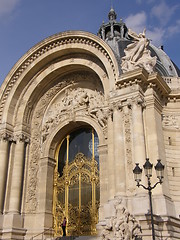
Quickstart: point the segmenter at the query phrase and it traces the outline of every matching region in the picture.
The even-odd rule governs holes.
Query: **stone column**
[[[108,115],[107,131],[108,137],[108,158],[107,162],[108,172],[108,179],[109,177],[108,184],[108,188],[109,200],[113,199],[115,195],[115,173],[114,156],[114,143],[113,125],[112,116],[112,112],[113,111],[109,110]]]
[[[142,109],[143,105],[144,104],[142,99],[139,97],[140,98],[135,98],[133,102],[132,103],[132,116],[133,128],[132,126],[133,134],[133,145],[134,153],[133,151],[134,161],[135,163],[139,163],[141,166],[145,163],[146,157],[145,136],[144,138],[144,126]]]
[[[5,193],[7,177],[8,162],[9,152],[9,140],[10,136],[7,134],[2,134],[0,137],[0,159],[1,157],[0,164],[0,213],[4,213],[3,212],[5,197]]]
[[[125,168],[125,161],[124,142],[123,123],[123,118],[122,107],[120,103],[117,103],[115,106],[113,115],[114,129],[114,149],[115,169],[115,181],[116,191],[115,195],[118,196],[124,196],[125,194],[126,181]]]
[[[21,209],[22,194],[23,180],[24,163],[25,157],[25,141],[27,141],[27,139],[22,133],[15,138],[17,139],[15,149],[14,159],[12,173],[12,179],[10,189],[9,209],[8,213],[20,213]]]

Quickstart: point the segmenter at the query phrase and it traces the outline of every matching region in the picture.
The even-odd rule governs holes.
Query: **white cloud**
[[[125,20],[125,22],[128,28],[130,28],[137,33],[143,32],[144,28],[146,27],[146,23],[147,17],[145,12],[144,11],[139,13],[138,13],[134,15],[129,15]]]
[[[142,2],[142,0],[136,0],[137,4],[141,4]]]
[[[178,20],[177,20],[175,25],[171,26],[168,26],[167,30],[168,36],[173,36],[175,34],[180,33],[180,19]]]
[[[17,5],[20,1],[21,0],[0,0],[0,16],[3,16],[12,12]]]
[[[162,1],[161,2],[161,3],[157,5],[154,5],[154,6],[151,11],[152,16],[156,17],[160,22],[162,26],[165,26],[169,21],[171,17],[179,6],[177,5],[175,5],[171,7],[166,4],[166,2]]]
[[[151,40],[153,45],[158,46],[162,45],[163,43],[165,33],[165,29],[161,28],[159,28],[155,27],[153,30],[147,30],[146,35],[147,38]]]

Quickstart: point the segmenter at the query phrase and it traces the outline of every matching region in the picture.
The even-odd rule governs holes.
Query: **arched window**
[[[99,165],[98,146],[99,142],[97,134],[92,128],[85,127],[75,130],[67,135],[62,142],[59,150],[57,162],[57,170],[55,182],[54,214],[55,224],[55,231],[58,235],[59,230],[59,225],[65,215],[68,220],[67,230],[69,235],[83,235],[85,234],[90,235],[95,233],[98,219],[98,205],[100,196],[99,195]]]

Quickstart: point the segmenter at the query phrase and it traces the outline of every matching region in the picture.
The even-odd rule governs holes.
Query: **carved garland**
[[[131,176],[132,174],[133,165],[132,158],[132,138],[131,131],[132,133],[131,122],[132,116],[131,103],[126,103],[128,104],[123,107],[123,123],[124,127],[125,145],[126,158],[127,164],[127,176]],[[133,184],[129,182],[128,185],[128,189],[131,193],[134,189],[134,188]],[[133,179],[133,176],[132,177]]]
[[[28,169],[29,167],[28,174],[28,182],[26,200],[26,211],[29,212],[35,212],[37,208],[38,204],[37,197],[38,172],[39,170],[38,161],[40,157],[41,141],[41,132],[38,130],[41,129],[43,117],[47,106],[48,106],[48,104],[57,92],[61,90],[64,87],[68,85],[72,85],[72,81],[66,81],[63,85],[60,83],[55,86],[47,91],[41,98],[39,102],[35,111],[32,123],[31,140],[30,151],[29,164]]]
[[[102,53],[103,53],[108,60],[111,66],[112,71],[113,69],[114,76],[116,79],[115,68],[111,59],[111,58],[107,52],[101,45],[94,41],[87,38],[81,37],[63,37],[62,39],[58,39],[45,45],[36,51],[31,56],[27,58],[24,62],[17,70],[12,77],[7,85],[1,100],[0,109],[0,119],[1,121],[4,105],[9,94],[13,86],[17,80],[20,76],[31,63],[44,54],[47,54],[47,52],[55,48],[60,47],[66,44],[67,48],[69,44],[77,43],[75,44],[83,44],[91,46],[97,49]]]

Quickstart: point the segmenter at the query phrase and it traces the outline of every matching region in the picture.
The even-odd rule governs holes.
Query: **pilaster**
[[[114,144],[113,137],[114,139],[113,129],[112,112],[113,111],[109,110],[108,119],[108,125],[107,123],[108,131],[108,160],[107,164],[108,168],[108,191],[109,199],[113,199],[115,195],[115,179],[114,162]]]
[[[3,239],[23,239],[26,232],[26,229],[23,228],[23,216],[21,215],[21,211],[23,184],[24,166],[26,143],[30,141],[29,140],[24,134],[17,134],[14,141],[14,150],[15,148],[14,154],[11,154],[12,159],[13,159],[11,167],[12,178],[9,178],[9,183],[8,185],[10,190],[9,191],[8,199],[6,199],[7,205],[7,207],[6,211],[4,215],[3,226],[4,229],[3,234]]]
[[[6,184],[7,180],[7,176],[9,157],[9,150],[11,138],[12,138],[11,135],[7,134],[8,133],[4,133],[0,135],[0,153],[1,159],[0,176],[0,214],[2,214],[3,213],[5,198]]]
[[[49,228],[53,226],[53,217],[52,213],[53,201],[53,190],[54,174],[54,170],[56,162],[55,159],[54,159],[47,157],[42,157],[39,162],[40,170],[39,175],[38,194],[38,200],[39,198],[38,205],[38,215],[36,221],[36,227],[34,228],[37,228],[39,232],[43,232],[45,228]]]
[[[108,177],[107,160],[107,145],[105,144],[98,146],[99,158],[99,164],[100,172],[99,170],[100,184],[100,200],[99,217],[99,221],[103,220],[104,218],[104,205],[108,200]]]
[[[115,178],[116,196],[124,196],[126,192],[126,185],[125,178],[126,180],[125,165],[125,160],[124,141],[123,122],[123,114],[122,110],[123,106],[122,106],[121,102],[118,102],[114,104],[113,120],[114,124],[114,157],[115,161],[114,165],[115,171]]]

